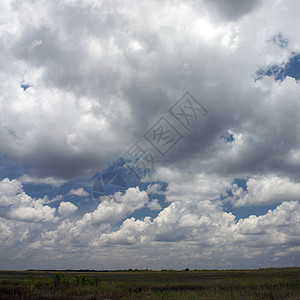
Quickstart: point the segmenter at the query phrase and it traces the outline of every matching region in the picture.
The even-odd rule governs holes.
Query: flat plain
[[[300,299],[300,268],[272,268],[270,269],[248,270],[188,270],[180,271],[164,270],[160,271],[142,270],[112,271],[33,271],[0,271],[0,299]]]

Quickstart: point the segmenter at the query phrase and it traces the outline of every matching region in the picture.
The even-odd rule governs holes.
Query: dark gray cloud
[[[168,165],[183,164],[189,168],[197,160],[202,169],[208,172],[221,172],[234,174],[251,172],[280,171],[295,173],[294,165],[280,159],[299,146],[299,137],[293,124],[297,121],[298,107],[296,99],[269,102],[263,89],[251,79],[263,61],[251,49],[252,41],[243,39],[249,32],[248,21],[240,27],[238,34],[234,26],[226,28],[213,23],[209,25],[194,12],[188,11],[166,15],[170,8],[155,2],[149,3],[149,11],[144,11],[144,3],[130,11],[124,3],[115,2],[109,5],[103,3],[98,6],[73,4],[51,5],[45,10],[37,4],[31,6],[31,10],[40,10],[40,15],[34,24],[26,20],[22,7],[15,7],[20,17],[20,32],[12,36],[7,49],[12,53],[8,61],[21,60],[22,79],[32,87],[16,95],[12,91],[3,103],[6,116],[2,130],[3,140],[9,141],[2,146],[3,152],[14,159],[33,164],[32,174],[36,176],[67,178],[85,176],[89,172],[109,165],[116,155],[121,155],[135,140],[142,139],[143,133],[163,115],[167,113],[172,104],[188,90],[207,108],[209,114],[194,125],[190,133],[176,125],[184,136],[184,140],[175,147],[161,163]],[[259,2],[219,1],[214,4],[233,19],[252,10]],[[231,144],[224,144],[220,138],[229,131],[243,135],[243,144],[237,146],[237,140]],[[21,116],[12,107],[12,103],[24,112]],[[234,157],[229,154],[231,148],[236,148]],[[163,9],[157,14],[151,13],[159,8]],[[5,89],[12,89],[12,82]],[[175,20],[180,21],[181,25],[177,26]]]
[[[262,0],[256,0],[252,1],[242,0],[241,1],[237,0],[214,0],[210,2],[214,4],[213,5],[224,18],[230,20],[235,21],[242,17],[243,16],[251,12],[256,8],[262,3]]]

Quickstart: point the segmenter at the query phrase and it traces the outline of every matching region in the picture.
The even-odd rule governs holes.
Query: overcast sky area
[[[165,269],[219,269],[300,266],[300,83],[300,2],[291,0],[213,0],[157,1],[1,0],[0,6],[0,269]]]

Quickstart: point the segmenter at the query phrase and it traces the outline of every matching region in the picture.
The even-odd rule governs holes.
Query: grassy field
[[[182,271],[142,271],[110,272],[66,272],[26,271],[22,272],[0,271],[0,299],[300,299],[300,268],[283,268],[281,269],[239,270],[232,270],[220,271],[216,270]]]

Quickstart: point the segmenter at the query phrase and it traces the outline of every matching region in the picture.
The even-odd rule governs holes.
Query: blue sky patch
[[[28,84],[21,84],[21,87],[25,92],[28,88],[32,87]]]
[[[289,59],[287,63],[277,64],[262,68],[256,72],[257,77],[256,80],[259,80],[266,76],[272,76],[276,79],[274,80],[279,80],[283,81],[287,76],[294,78],[299,81],[300,75],[300,54],[298,53],[293,53]]]
[[[287,48],[288,46],[288,39],[284,37],[281,33],[277,33],[279,34],[274,35],[271,39],[272,42],[277,45],[281,48]]]
[[[230,212],[235,216],[237,221],[244,218],[247,218],[251,215],[261,216],[266,214],[269,210],[274,210],[279,204],[268,205],[260,206],[246,206],[234,208],[231,203],[227,202],[224,206],[224,211],[229,212]]]
[[[230,143],[234,141],[235,139],[233,134],[228,133],[227,135],[224,135],[220,137],[225,140],[226,143]]]

